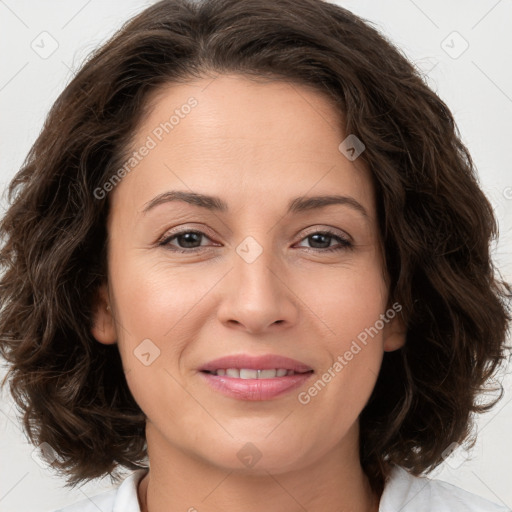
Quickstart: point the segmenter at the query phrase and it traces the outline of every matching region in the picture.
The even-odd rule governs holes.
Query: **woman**
[[[470,437],[472,414],[490,409],[477,400],[505,356],[510,286],[496,279],[488,248],[496,229],[492,209],[477,183],[470,155],[458,137],[449,109],[425,84],[409,62],[378,33],[342,7],[318,1],[218,0],[203,2],[164,0],[143,11],[91,57],[57,100],[25,164],[10,186],[12,203],[3,220],[1,350],[11,365],[11,392],[24,412],[25,427],[35,444],[46,443],[58,456],[51,464],[74,484],[127,468],[136,470],[114,491],[66,510],[202,511],[321,510],[343,511],[506,510],[477,496],[421,476],[439,465],[453,448]]]

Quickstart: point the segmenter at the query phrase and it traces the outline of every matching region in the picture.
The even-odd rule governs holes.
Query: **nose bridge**
[[[251,296],[255,300],[261,299],[272,300],[279,292],[280,285],[274,281],[277,279],[275,269],[280,267],[278,256],[274,253],[271,240],[264,246],[253,236],[248,236],[235,247],[234,268],[234,277],[239,284],[238,289],[247,296]]]
[[[236,246],[233,256],[233,267],[229,277],[229,285],[226,290],[227,295],[224,295],[220,311],[221,320],[225,322],[233,322],[243,325],[252,332],[261,330],[275,323],[287,323],[292,322],[296,314],[296,310],[285,283],[285,277],[278,275],[283,267],[278,254],[274,252],[271,240],[264,246],[253,236],[248,236]]]

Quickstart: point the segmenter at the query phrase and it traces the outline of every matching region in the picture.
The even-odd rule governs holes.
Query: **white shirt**
[[[512,512],[509,508],[494,503],[474,494],[448,483],[426,477],[415,477],[402,468],[395,465],[382,493],[378,512]],[[137,494],[137,487],[138,483],[147,470],[142,469],[134,472],[129,476],[116,488],[62,509],[54,512],[107,512],[140,512]]]

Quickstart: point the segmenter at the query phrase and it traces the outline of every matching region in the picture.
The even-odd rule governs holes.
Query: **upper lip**
[[[200,371],[214,371],[220,369],[227,369],[231,368],[242,369],[283,369],[292,370],[296,372],[306,372],[314,370],[311,367],[299,361],[286,357],[278,355],[270,354],[259,356],[253,356],[246,354],[234,354],[216,359],[209,362],[199,368]]]

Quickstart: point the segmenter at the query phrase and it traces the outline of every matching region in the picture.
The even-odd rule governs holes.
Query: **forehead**
[[[339,146],[346,136],[342,129],[343,119],[333,100],[320,91],[290,82],[276,81],[256,81],[240,75],[222,75],[212,78],[198,79],[189,83],[165,85],[148,101],[148,112],[136,131],[129,153],[144,153],[115,190],[116,195],[124,190],[146,200],[172,186],[207,193],[235,191],[239,194],[264,197],[283,194],[297,196],[308,192],[325,193],[336,187],[351,195],[371,194],[371,185],[368,172],[361,160],[350,161],[339,151]]]

